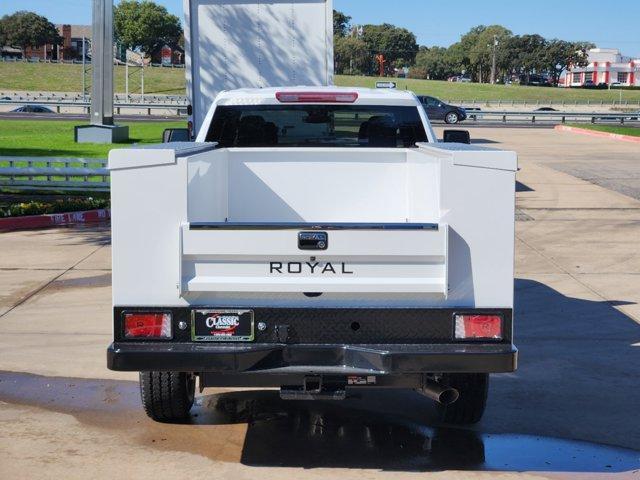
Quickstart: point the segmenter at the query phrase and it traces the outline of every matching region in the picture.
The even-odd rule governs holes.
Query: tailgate
[[[180,290],[182,295],[210,292],[329,293],[423,293],[447,296],[447,260],[448,226],[443,224],[254,224],[232,223],[183,224],[180,231]],[[308,243],[309,234],[322,234],[310,236],[321,241]]]

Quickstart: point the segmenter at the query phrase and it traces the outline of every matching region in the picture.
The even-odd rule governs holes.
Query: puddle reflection
[[[429,401],[411,392],[367,392],[362,398],[343,402],[283,402],[275,391],[233,393],[201,397],[195,420],[199,424],[233,422],[246,423],[248,427],[241,459],[245,465],[311,468],[358,468],[397,471],[481,470],[500,471],[590,472],[627,472],[640,468],[640,452],[575,441],[515,434],[489,434],[467,429],[437,426],[437,414]],[[417,413],[415,406],[422,407]]]

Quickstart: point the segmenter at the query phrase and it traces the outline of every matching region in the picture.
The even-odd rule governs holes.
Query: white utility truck
[[[160,421],[178,421],[188,417],[198,380],[200,387],[279,387],[283,399],[341,399],[357,388],[413,388],[441,403],[445,422],[469,423],[478,422],[485,408],[489,373],[514,371],[518,354],[512,342],[516,154],[462,144],[438,142],[422,106],[413,93],[388,89],[283,86],[219,92],[203,119],[196,141],[111,151],[114,343],[108,348],[108,368],[121,371],[139,371],[143,404],[149,416]],[[198,106],[208,102],[195,97]]]

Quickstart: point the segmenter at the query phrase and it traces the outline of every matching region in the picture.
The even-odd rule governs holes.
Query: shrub
[[[51,201],[32,201],[13,204],[6,207],[0,207],[0,218],[10,217],[70,212],[109,208],[109,199],[105,198],[97,198],[87,197],[85,198],[68,198]]]

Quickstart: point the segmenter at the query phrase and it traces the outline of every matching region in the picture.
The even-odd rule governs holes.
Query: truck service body
[[[514,371],[518,352],[513,345],[513,279],[516,154],[469,145],[438,142],[421,103],[413,93],[387,89],[282,86],[221,91],[213,99],[194,142],[115,150],[110,153],[112,209],[114,343],[108,348],[108,367],[115,370],[140,372],[142,398],[147,414],[159,421],[185,419],[193,402],[196,378],[202,387],[227,386],[278,387],[284,399],[344,398],[350,388],[411,387],[442,403],[445,421],[468,423],[479,421],[485,406],[489,373]],[[193,102],[204,107],[208,102],[197,95]]]

